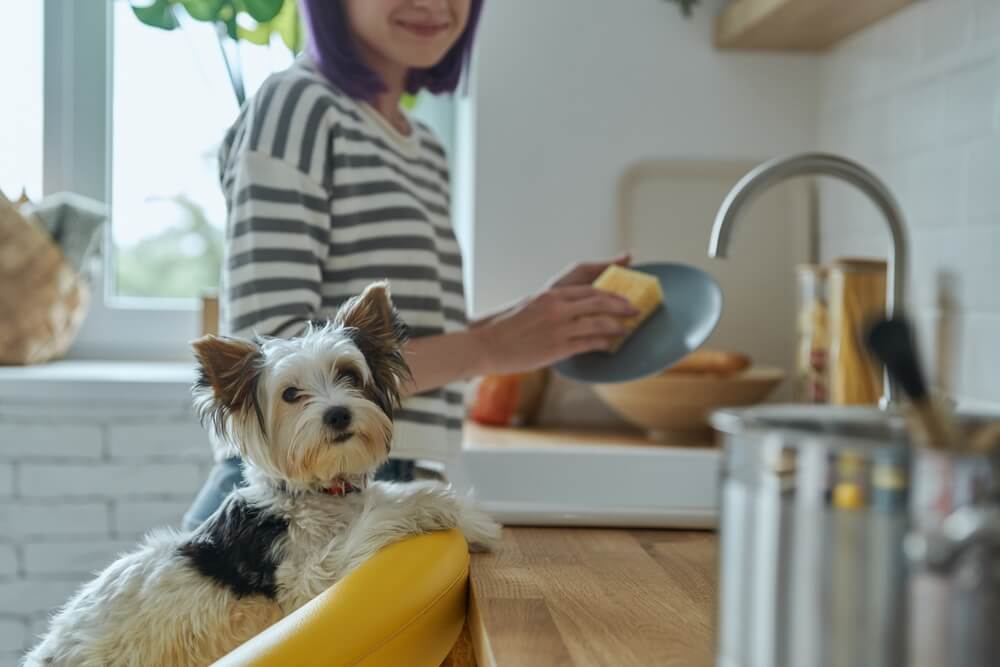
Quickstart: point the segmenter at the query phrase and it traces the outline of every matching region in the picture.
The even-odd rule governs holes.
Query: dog
[[[55,615],[45,636],[23,661],[28,666],[106,667],[110,665],[208,665],[314,598],[384,547],[405,537],[458,527],[473,548],[490,549],[499,539],[500,525],[443,484],[428,482],[399,484],[370,481],[375,470],[388,457],[401,388],[410,376],[402,352],[406,334],[385,283],[376,283],[343,305],[330,322],[313,325],[299,338],[246,340],[209,336],[193,343],[201,374],[193,390],[196,410],[204,423],[235,447],[244,459],[247,485],[233,491],[214,514],[190,534],[165,528],[149,534],[138,549],[118,559],[84,587]]]

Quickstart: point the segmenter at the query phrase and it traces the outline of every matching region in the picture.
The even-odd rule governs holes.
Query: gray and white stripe
[[[451,226],[448,166],[444,151],[428,129],[417,123],[409,138],[390,130],[369,107],[337,91],[305,59],[268,79],[231,128],[220,151],[220,175],[229,213],[222,295],[222,330],[231,335],[296,335],[308,321],[332,316],[340,305],[375,279],[389,279],[396,305],[414,337],[429,336],[457,330],[466,325],[461,252]],[[408,399],[398,414],[395,453],[407,457],[449,458],[458,453],[463,413],[462,385],[456,385]]]

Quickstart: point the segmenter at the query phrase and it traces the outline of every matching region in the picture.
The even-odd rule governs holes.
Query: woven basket
[[[0,194],[0,364],[19,365],[42,363],[62,356],[72,343],[85,317],[89,303],[89,290],[84,280],[69,263],[41,224],[22,215],[16,206]]]

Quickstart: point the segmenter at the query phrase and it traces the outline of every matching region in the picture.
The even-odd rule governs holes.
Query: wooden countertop
[[[549,528],[506,528],[501,548],[497,552],[472,556],[468,630],[479,667],[507,667],[525,665],[611,665],[618,667],[663,665],[706,666],[713,663],[716,590],[717,586],[716,535],[710,532]]]

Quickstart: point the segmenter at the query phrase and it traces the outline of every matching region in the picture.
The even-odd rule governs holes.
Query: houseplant
[[[241,40],[260,45],[269,45],[276,34],[293,53],[298,54],[304,48],[305,32],[296,0],[131,0],[131,7],[136,17],[146,25],[165,30],[174,30],[181,27],[181,17],[184,13],[192,19],[211,23],[215,26],[220,48],[230,82],[239,105],[245,102],[246,94],[240,61],[238,44]]]

